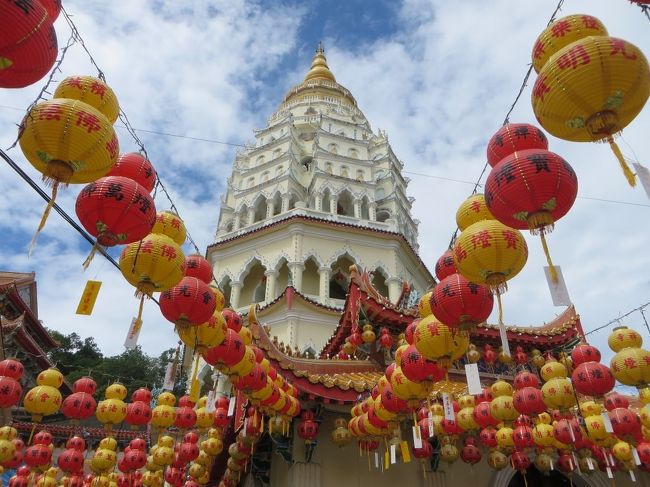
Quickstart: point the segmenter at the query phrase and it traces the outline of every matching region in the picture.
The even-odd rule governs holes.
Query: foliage
[[[161,387],[164,379],[166,365],[174,358],[175,349],[164,350],[159,357],[152,357],[143,352],[139,346],[133,349],[125,351],[117,355],[105,357],[92,337],[82,338],[75,332],[65,335],[55,330],[48,330],[54,339],[59,342],[60,346],[48,352],[48,357],[64,375],[67,381],[71,384],[80,377],[91,376],[98,384],[98,398],[102,399],[105,388],[113,382],[120,382],[131,392],[140,387]],[[174,389],[174,393],[184,394],[185,380],[178,380]],[[183,378],[185,374],[180,374],[179,379]]]

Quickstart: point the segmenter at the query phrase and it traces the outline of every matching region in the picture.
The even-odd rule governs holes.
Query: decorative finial
[[[325,51],[324,48],[322,41],[319,41],[316,51],[316,54],[324,54]]]
[[[319,42],[310,69],[305,78],[305,81],[316,79],[326,79],[335,82],[335,78],[333,74],[329,69],[324,53],[324,48],[322,42]]]

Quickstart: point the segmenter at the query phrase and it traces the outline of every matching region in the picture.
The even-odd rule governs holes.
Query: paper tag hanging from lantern
[[[632,446],[631,448],[632,454],[634,461],[637,466],[640,466],[642,462],[641,461],[637,451],[636,447]]]
[[[507,331],[505,325],[502,321],[500,321],[499,326],[499,330],[501,342],[502,343],[503,353],[507,356],[511,356],[507,335]]]
[[[396,446],[395,444],[391,444],[390,447],[390,462],[391,464],[395,464],[396,462]]]
[[[216,410],[215,405],[215,396],[216,394],[214,390],[210,390],[208,394],[206,404],[206,412],[211,413],[212,413]]]
[[[75,314],[86,315],[91,315],[100,289],[102,284],[101,281],[88,280],[86,284],[79,303]]]
[[[422,442],[421,433],[419,425],[417,425],[412,427],[413,435],[413,440],[414,448],[418,449],[423,447],[422,446]]]
[[[133,318],[124,343],[125,350],[131,350],[135,348],[138,342],[139,334],[142,327],[142,320],[138,320],[137,318]]]
[[[482,390],[478,368],[478,364],[474,363],[466,363],[465,366],[466,376],[468,387],[468,394],[473,395],[481,394]]]
[[[647,195],[648,199],[650,199],[650,170],[644,166],[639,163],[635,162],[636,163],[632,163],[638,177]]]
[[[233,416],[235,408],[236,401],[236,397],[235,396],[231,396],[233,397],[230,397],[227,414],[228,418],[229,417]]]
[[[435,432],[434,430],[434,426],[433,415],[431,411],[429,411],[427,420],[428,424],[429,438],[433,437]]]
[[[544,266],[544,270],[547,282],[554,306],[568,306],[572,304],[563,276],[562,271],[560,266],[554,264],[554,268],[556,272],[556,279],[554,280],[550,271],[550,266]]]
[[[379,456],[378,452],[375,451],[374,453],[375,461],[375,468],[378,469],[380,468],[379,463]]]
[[[447,393],[443,393],[442,396],[444,412],[444,417],[449,421],[455,421],[455,417],[454,412],[453,405],[449,395]]]
[[[404,463],[410,463],[411,459],[408,444],[404,439],[400,444],[401,451],[402,457]]]
[[[634,473],[633,470],[629,470],[630,477],[633,482],[636,482],[636,478]]]
[[[613,427],[611,421],[607,412],[602,412],[601,415],[605,428],[606,433],[613,433]]]

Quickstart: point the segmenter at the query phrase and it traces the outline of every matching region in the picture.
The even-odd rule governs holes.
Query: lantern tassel
[[[31,257],[32,250],[35,245],[37,238],[39,234],[44,227],[56,199],[58,191],[59,181],[55,181],[52,187],[52,193],[49,201],[42,215],[40,222],[36,231],[32,239],[28,248],[28,257]]]
[[[631,187],[636,187],[636,180],[635,175],[627,163],[620,149],[616,143],[611,135],[606,138],[609,144],[620,165],[623,172],[628,182]]]
[[[140,300],[138,312],[136,319],[136,324],[141,325],[142,321],[142,317],[143,309],[144,304],[145,294],[140,295]]]
[[[503,322],[503,314],[501,298],[501,292],[496,292],[498,307],[498,321],[500,336],[502,344],[503,353],[508,356],[511,356],[509,345],[507,337],[507,331]]]
[[[190,385],[189,400],[195,403],[198,401],[200,390],[200,386],[199,382],[197,378],[199,366],[200,355],[197,352],[195,355],[195,360]]]
[[[540,237],[543,249],[549,268],[550,277],[554,283],[558,283],[558,278],[557,271],[552,261],[548,247],[544,232],[540,232]]]
[[[83,269],[85,270],[88,268],[94,257],[99,248],[99,243],[95,242],[89,254],[83,263]]]

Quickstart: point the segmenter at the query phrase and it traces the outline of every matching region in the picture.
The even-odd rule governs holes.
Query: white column
[[[267,202],[267,207],[266,218],[268,219],[272,217],[275,209],[275,204],[273,200],[269,199]]]
[[[269,270],[265,272],[266,279],[266,283],[265,300],[268,302],[272,300],[276,297],[276,289],[277,279],[279,272],[276,270]]]
[[[302,277],[304,268],[304,264],[301,262],[292,262],[288,264],[291,274],[294,288],[301,293],[302,290]]]
[[[389,301],[395,304],[400,297],[401,287],[401,279],[397,277],[389,277],[386,281],[388,286],[389,296]]]
[[[241,224],[241,216],[238,212],[234,217],[233,230],[237,230],[240,228]]]
[[[330,213],[334,215],[338,214],[337,213],[337,196],[335,195],[331,195],[330,198]]]
[[[289,194],[286,194],[282,195],[282,200],[281,213],[286,213],[288,210],[289,212],[289,204],[290,196]]]
[[[369,217],[371,221],[376,221],[376,205],[374,202],[369,204]]]
[[[354,206],[354,214],[355,218],[360,219],[361,217],[361,201],[357,199],[356,201],[355,199],[353,204]]]
[[[323,195],[319,193],[315,197],[315,210],[320,212],[321,210],[322,212],[322,207]]]
[[[231,284],[231,293],[230,302],[233,309],[238,308],[239,304],[240,294],[243,284],[237,281],[233,281]]]
[[[320,290],[319,295],[321,302],[325,304],[329,302],[329,285],[331,269],[324,266],[319,268],[318,273],[319,271],[320,283]]]
[[[255,208],[249,208],[248,210],[247,221],[247,225],[252,225],[254,222],[255,212]]]

